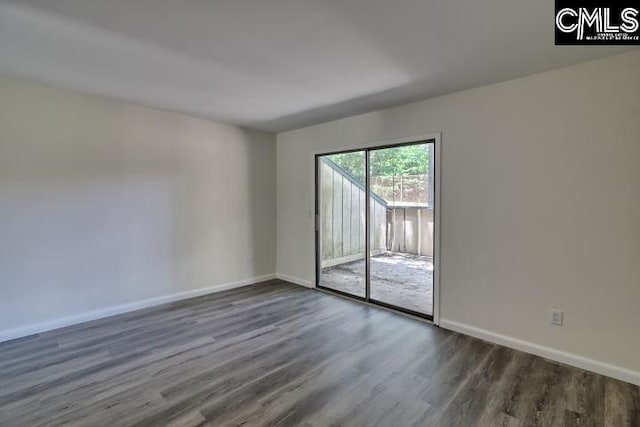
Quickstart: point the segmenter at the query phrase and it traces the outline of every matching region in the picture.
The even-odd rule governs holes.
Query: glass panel
[[[370,300],[395,306],[402,309],[429,315],[433,315],[433,279],[434,221],[433,198],[434,188],[433,175],[434,143],[421,143],[412,145],[370,150],[370,168],[369,166],[371,193],[369,199],[370,207]]]
[[[364,298],[366,294],[365,275],[365,199],[365,151],[352,152],[322,156],[318,158],[318,188],[319,226],[318,230],[319,260],[320,265],[318,282],[321,286]]]

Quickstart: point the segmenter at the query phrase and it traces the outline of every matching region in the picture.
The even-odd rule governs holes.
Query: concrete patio
[[[433,315],[433,263],[431,257],[400,253],[390,253],[371,257],[371,299],[428,315]],[[363,259],[322,269],[320,280],[320,284],[325,287],[345,292],[361,297],[365,297],[365,261]]]

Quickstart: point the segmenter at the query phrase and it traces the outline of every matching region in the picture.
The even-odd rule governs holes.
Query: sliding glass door
[[[317,287],[329,290],[426,318],[433,318],[435,226],[435,140],[320,155],[316,156],[316,203]]]
[[[434,190],[429,165],[433,160],[431,155],[433,144],[424,143],[404,146],[376,149],[370,151],[369,173],[372,198],[376,196],[384,200],[384,207],[378,205],[370,211],[371,237],[372,245],[370,253],[370,300],[424,315],[433,315],[433,198]]]

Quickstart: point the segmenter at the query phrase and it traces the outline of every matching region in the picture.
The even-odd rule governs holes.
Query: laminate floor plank
[[[105,318],[0,344],[0,426],[171,426],[175,427],[250,426],[519,426],[640,426],[640,387],[455,333],[375,307],[369,306],[276,280]]]

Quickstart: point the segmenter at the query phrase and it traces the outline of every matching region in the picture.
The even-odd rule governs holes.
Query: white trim
[[[0,331],[0,342],[6,341],[85,322],[163,304],[191,298],[245,286],[276,278],[276,274],[269,274],[217,285],[205,288],[200,288],[123,304],[118,305],[44,322],[37,323],[3,331]]]
[[[454,331],[482,339],[489,342],[501,345],[535,355],[600,374],[637,385],[640,385],[640,372],[630,370],[603,362],[569,353],[493,332],[454,321],[445,319],[440,319],[440,325],[442,328]]]
[[[298,285],[308,288],[315,288],[315,287],[311,281],[303,279],[293,276],[281,273],[276,273],[276,278],[285,281]]]

